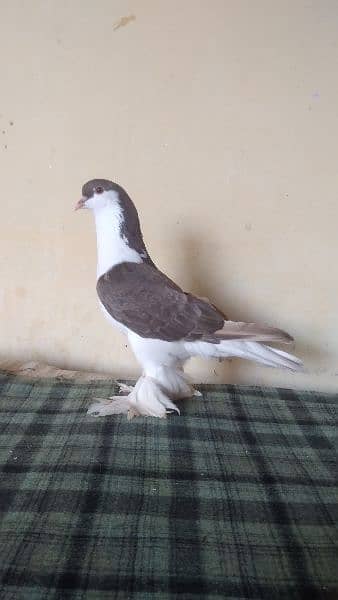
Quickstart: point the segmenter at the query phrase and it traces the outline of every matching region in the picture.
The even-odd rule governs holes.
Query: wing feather
[[[129,263],[125,262],[115,266],[99,278],[97,285],[97,293],[103,305],[113,318],[142,337],[163,339],[167,341],[176,341],[182,339],[199,339],[205,334],[210,334],[222,328],[224,323],[224,317],[213,305],[185,292],[164,274],[152,266],[145,263]]]
[[[132,331],[145,338],[160,339],[168,341],[189,340],[201,340],[212,343],[217,344],[224,340],[247,340],[265,342],[269,341],[288,343],[294,339],[286,333],[279,329],[252,323],[247,323],[227,321],[224,314],[208,301],[185,292],[164,274],[151,264],[124,262],[115,266],[99,278],[97,285],[97,293],[104,307],[113,318]]]

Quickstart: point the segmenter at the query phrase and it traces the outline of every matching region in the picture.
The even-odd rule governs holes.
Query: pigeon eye
[[[98,194],[102,194],[104,191],[103,187],[99,186],[95,188],[95,192]]]

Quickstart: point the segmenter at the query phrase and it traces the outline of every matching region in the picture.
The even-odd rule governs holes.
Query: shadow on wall
[[[209,269],[210,255],[205,250],[201,250],[201,241],[196,234],[188,234],[181,240],[182,258],[182,271],[185,275],[183,288],[197,295],[207,298],[226,314],[228,320],[263,323],[262,318],[257,316],[254,311],[245,309],[245,314],[238,309],[238,301],[228,296],[220,296],[219,292],[220,286],[220,277],[226,280],[226,263],[221,274],[213,272]],[[309,323],[309,336],[296,339],[295,344],[288,346],[280,345],[280,348],[290,352],[294,352],[304,361],[305,371],[319,374],[326,369],[316,369],[314,365],[324,364],[330,356],[319,343],[314,342],[311,336],[311,328]],[[243,359],[231,359],[219,360],[215,359],[217,374],[224,381],[229,381],[229,376],[232,381],[236,381],[240,367],[243,363]],[[273,323],[265,323],[273,327]]]

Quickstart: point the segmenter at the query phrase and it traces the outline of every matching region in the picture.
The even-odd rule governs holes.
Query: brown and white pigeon
[[[293,371],[302,370],[302,362],[293,355],[272,347],[266,343],[290,343],[294,339],[282,330],[258,324],[228,321],[221,311],[209,301],[185,292],[155,266],[144,244],[137,211],[130,197],[120,185],[104,179],[93,179],[82,187],[82,196],[75,209],[86,208],[92,210],[95,220],[97,240],[97,292],[101,308],[111,324],[123,331],[127,336],[131,347],[144,372],[134,387],[121,386],[122,395],[93,404],[88,413],[99,416],[126,412],[129,416],[148,415],[163,417],[170,411],[179,411],[174,401],[197,394],[184,373],[184,364],[191,356],[215,357],[222,358],[239,357],[255,361],[266,366],[285,368]]]

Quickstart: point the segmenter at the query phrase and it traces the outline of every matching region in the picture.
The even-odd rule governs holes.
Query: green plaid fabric
[[[113,382],[82,384],[60,380],[26,381],[4,373],[0,377],[1,460],[0,599],[30,600],[165,599],[318,599],[338,599],[337,504],[336,419],[337,395],[267,388],[224,385],[199,385],[204,397],[182,402],[182,415],[166,419],[140,418],[128,422],[124,415],[94,419],[85,412],[93,396],[107,397],[117,391]]]

